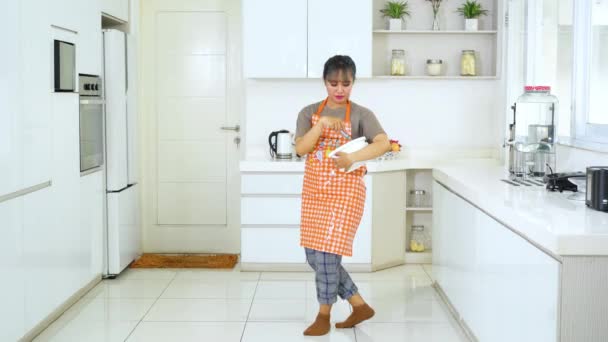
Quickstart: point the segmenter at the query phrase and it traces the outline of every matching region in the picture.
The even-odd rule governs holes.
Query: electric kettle
[[[275,131],[270,134],[268,138],[270,153],[271,157],[275,159],[292,159],[292,142],[291,133],[286,130],[281,130],[279,131]]]

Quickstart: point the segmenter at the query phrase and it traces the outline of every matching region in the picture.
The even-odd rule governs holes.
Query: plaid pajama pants
[[[341,265],[342,256],[335,254],[319,251],[313,249],[305,248],[306,256],[307,261],[315,272],[316,287],[317,293],[317,299],[320,304],[332,304],[336,302],[338,294],[342,299],[347,300],[359,291],[348,274]]]

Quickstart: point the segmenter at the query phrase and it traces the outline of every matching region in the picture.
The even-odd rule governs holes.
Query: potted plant
[[[409,8],[407,1],[402,2],[394,1],[388,1],[385,5],[384,9],[379,10],[383,15],[383,17],[389,17],[389,29],[392,31],[398,31],[402,30],[402,22],[404,16],[410,16]]]
[[[465,18],[465,31],[478,31],[478,21],[479,17],[483,15],[487,15],[488,11],[482,8],[481,4],[475,0],[467,0],[461,7],[456,10]]]

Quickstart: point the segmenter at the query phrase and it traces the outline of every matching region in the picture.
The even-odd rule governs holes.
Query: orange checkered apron
[[[329,128],[325,128],[315,147],[314,151],[308,154],[305,169],[302,197],[301,220],[301,246],[312,249],[345,256],[352,256],[352,246],[355,235],[363,214],[366,191],[364,180],[366,170],[365,166],[349,173],[341,171],[337,168],[333,159],[328,156],[331,151],[348,141],[341,133]],[[350,120],[351,105],[348,101],[344,123],[344,130],[352,137],[352,128]],[[312,118],[313,127],[319,120],[321,113],[327,102],[327,98],[320,106]]]

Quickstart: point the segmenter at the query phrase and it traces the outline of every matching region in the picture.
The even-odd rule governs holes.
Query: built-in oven
[[[79,94],[80,104],[79,108],[80,134],[80,167],[81,175],[87,174],[101,170],[104,162],[104,100],[102,96],[102,85],[101,78],[98,76],[79,74]]]

